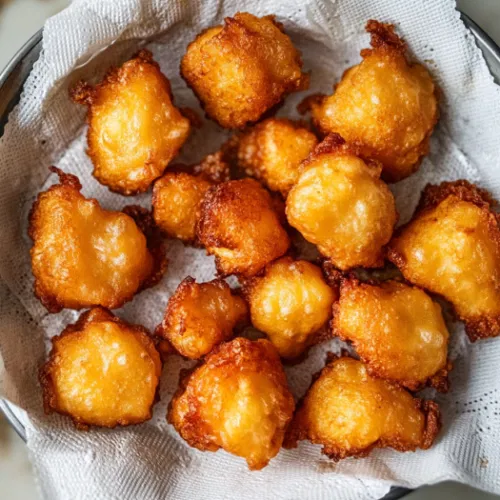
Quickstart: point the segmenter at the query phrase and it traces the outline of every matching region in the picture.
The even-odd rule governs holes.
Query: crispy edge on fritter
[[[471,203],[481,209],[487,215],[489,234],[496,247],[500,260],[500,214],[492,211],[491,208],[497,204],[489,192],[465,180],[458,180],[435,185],[429,184],[425,187],[415,211],[410,221],[399,228],[393,236],[393,240],[398,238],[404,231],[410,225],[422,215],[432,210],[451,195],[460,200]],[[485,316],[478,318],[467,318],[460,316],[454,307],[457,317],[465,323],[465,330],[471,342],[500,335],[500,315]],[[386,251],[388,260],[395,264],[405,275],[406,265],[406,260],[403,255],[394,248],[390,241]]]
[[[351,273],[337,275],[336,279],[340,282],[339,299],[333,305],[333,317],[330,323],[330,327],[331,335],[337,337],[341,340],[353,345],[356,348],[356,343],[350,341],[348,337],[343,334],[342,330],[335,326],[335,317],[339,312],[341,305],[340,303],[343,291],[347,291],[350,289],[363,288],[367,286],[374,287],[380,287],[383,283],[372,280],[362,282]],[[402,386],[412,392],[416,392],[423,389],[428,386],[433,388],[442,393],[448,392],[450,386],[450,382],[448,376],[454,365],[447,359],[445,366],[434,374],[424,381],[413,380],[411,379],[407,380],[393,381],[392,382]],[[365,364],[369,374],[374,377],[384,379],[383,373],[378,373],[376,368],[370,363],[370,359],[364,356],[356,349],[358,355]],[[406,283],[411,288],[419,289],[419,287]]]
[[[309,392],[309,390],[316,381],[335,359],[342,357],[350,357],[349,353],[343,352],[339,355],[332,353],[328,353],[325,367],[317,373],[313,374],[309,388],[297,404],[295,413],[292,421],[285,436],[283,447],[289,449],[296,448],[299,441],[305,440],[309,440],[314,444],[318,444],[322,446],[321,452],[334,461],[339,461],[348,457],[363,458],[369,455],[373,449],[390,447],[399,452],[415,451],[417,447],[409,444],[400,439],[393,439],[381,438],[365,448],[352,448],[348,450],[316,440],[312,441],[308,435],[308,426],[307,422],[301,422],[304,418],[301,411]],[[424,450],[431,447],[441,427],[441,413],[438,404],[431,400],[426,400],[414,398],[415,407],[423,414],[425,420],[422,441],[418,447]],[[400,386],[389,381],[384,381],[405,391],[405,389]]]
[[[108,309],[98,306],[83,313],[74,324],[70,324],[65,328],[61,334],[56,336],[51,339],[52,348],[44,365],[39,368],[39,382],[42,388],[43,405],[45,414],[49,415],[54,412],[70,417],[78,430],[87,431],[96,424],[89,424],[82,420],[74,416],[69,412],[65,412],[57,409],[57,398],[53,381],[51,375],[51,371],[55,361],[54,357],[56,354],[54,345],[57,340],[82,330],[88,325],[92,323],[109,322],[113,322],[130,330],[133,330],[139,334],[142,343],[150,344],[146,349],[156,349],[153,340],[150,338],[148,330],[142,326],[137,324],[131,324],[119,318],[111,313]],[[147,420],[151,418],[153,405],[160,399],[159,381],[158,383],[155,397],[150,408],[150,416]],[[126,421],[119,421],[113,428],[118,425],[125,426],[138,424],[143,422],[130,422]]]
[[[159,338],[158,347],[163,357],[167,357],[172,354],[177,354],[186,357],[175,348],[168,338],[167,333],[171,329],[170,319],[174,317],[174,327],[176,322],[178,308],[182,308],[186,296],[189,296],[191,290],[194,286],[198,288],[202,285],[213,285],[224,291],[228,291],[234,296],[239,296],[238,290],[233,290],[224,279],[217,278],[209,282],[197,283],[193,277],[187,276],[179,285],[168,301],[162,322],[156,328],[154,332],[155,336]],[[233,326],[233,332],[237,332],[248,323],[248,305],[244,302],[247,309],[246,316]],[[175,334],[181,336],[185,333],[187,327],[183,319],[180,323],[180,329],[175,331]],[[214,348],[221,343],[229,340],[231,337],[221,340]],[[204,356],[210,355],[213,350]]]
[[[188,388],[190,381],[195,380],[199,369],[206,365],[213,369],[222,370],[233,367],[233,371],[239,371],[243,368],[248,369],[248,365],[254,367],[256,372],[266,372],[273,380],[280,389],[288,391],[291,405],[294,405],[293,397],[289,391],[286,376],[283,370],[278,353],[270,341],[263,339],[252,341],[241,336],[231,341],[220,344],[205,358],[192,368],[181,370],[179,377],[179,385],[169,404],[167,414],[167,421],[174,426],[174,405],[178,399],[182,397]],[[200,416],[200,399],[191,395],[188,399],[189,411],[185,414],[181,428],[175,428],[184,440],[191,446],[203,451],[216,451],[222,447],[213,442],[213,430]],[[267,350],[263,357],[261,343],[267,343],[272,346],[272,350]],[[267,355],[271,353],[274,359]]]

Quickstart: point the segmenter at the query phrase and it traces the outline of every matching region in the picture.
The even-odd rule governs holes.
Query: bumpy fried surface
[[[208,116],[215,120],[224,128],[241,128],[248,122],[253,122],[259,119],[263,113],[282,101],[286,94],[307,88],[309,81],[308,76],[301,73],[302,62],[299,53],[283,30],[283,26],[274,20],[273,15],[260,18],[248,13],[236,13],[234,18],[226,17],[224,26],[213,27],[203,32],[189,45],[181,63],[181,73],[183,77],[199,98]]]
[[[86,199],[80,192],[81,186],[77,178],[52,167],[59,176],[60,182],[39,195],[32,208],[29,220],[29,234],[34,243],[31,252],[32,271],[35,278],[35,294],[50,312],[57,312],[64,308],[79,309],[96,305],[100,305],[111,309],[120,307],[142,288],[156,283],[166,269],[164,250],[153,231],[146,228],[147,218],[140,208],[129,207],[132,217],[122,212],[103,210],[95,199]],[[151,233],[146,236],[143,230]]]
[[[314,123],[325,134],[337,132],[347,141],[360,147],[363,157],[377,160],[383,163],[383,179],[390,182],[398,181],[408,176],[416,170],[423,156],[428,153],[430,136],[438,118],[437,89],[427,69],[422,65],[408,62],[406,55],[406,45],[394,32],[392,25],[384,24],[371,20],[366,27],[371,36],[372,49],[366,49],[361,52],[364,61],[345,72],[333,95],[309,100]]]
[[[89,425],[108,427],[122,426],[140,423],[151,418],[161,372],[161,364],[160,357],[152,341],[143,327],[129,324],[119,319],[103,308],[95,308],[82,314],[76,324],[68,326],[62,334],[52,339],[52,348],[48,360],[40,371],[40,380],[43,390],[44,406],[47,414],[53,411],[70,416],[79,429],[87,429]]]
[[[240,135],[237,140],[236,159],[238,167],[248,175],[254,177],[262,182],[272,191],[280,191],[285,197],[298,178],[300,163],[306,158],[318,142],[316,136],[306,128],[295,122],[282,118],[271,118],[262,122]]]
[[[411,390],[417,390],[427,383],[445,392],[448,388],[447,372],[449,367],[447,361],[447,351],[449,334],[443,319],[440,306],[420,289],[395,281],[388,281],[378,285],[362,283],[353,278],[342,280],[339,302],[334,305],[334,318],[332,324],[334,333],[344,340],[352,342],[359,356],[365,361],[370,374],[402,384]]]
[[[196,225],[200,215],[200,204],[207,191],[213,184],[229,180],[230,174],[230,165],[223,160],[223,154],[221,151],[214,154],[208,155],[200,164],[192,166],[178,165],[172,166],[172,172],[167,172],[154,183],[152,202],[154,219],[158,226],[167,236],[180,239],[187,243],[196,243]]]
[[[288,195],[286,203],[286,211],[288,222],[300,232],[306,240],[318,246],[319,251],[331,260],[336,267],[343,270],[356,267],[380,267],[383,263],[383,246],[389,242],[397,219],[394,198],[386,184],[380,180],[380,166],[366,163],[358,157],[356,148],[347,145],[339,135],[332,134],[319,144],[307,160],[302,163],[302,173]]]
[[[413,451],[419,448],[426,449],[431,446],[440,428],[440,413],[437,404],[433,402],[414,398],[406,390],[391,382],[371,377],[363,363],[352,358],[343,357],[333,361],[324,368],[301,402],[287,433],[285,447],[295,447],[298,440],[307,440],[323,446],[322,452],[335,461],[351,456],[363,457],[368,455],[373,448],[391,447],[398,451]]]
[[[253,276],[271,261],[283,255],[288,249],[290,242],[288,235],[281,225],[271,197],[267,191],[254,179],[243,179],[223,183],[210,189],[205,196],[201,204],[201,216],[197,225],[197,237],[210,254],[216,255],[217,270],[223,275],[237,274],[247,277]]]
[[[464,321],[469,338],[473,341],[482,338],[498,336],[500,332],[500,217],[490,209],[491,199],[487,193],[466,181],[443,182],[439,186],[428,185],[424,191],[419,205],[413,218],[407,225],[401,228],[389,245],[388,258],[397,265],[407,280],[442,296],[452,303],[460,319]]]
[[[94,175],[98,181],[114,191],[127,195],[146,191],[153,181],[160,176],[188,137],[190,129],[190,122],[174,105],[169,81],[161,72],[158,64],[153,60],[150,52],[142,49],[134,58],[107,73],[102,82],[93,87],[81,81],[70,93],[75,102],[88,105],[88,153],[94,165]]]
[[[209,353],[215,346],[232,337],[234,328],[247,320],[248,312],[247,305],[242,298],[232,294],[229,286],[224,280],[216,279],[210,282],[197,284],[193,278],[187,277],[181,283],[168,303],[163,321],[157,328],[155,333],[170,342],[175,349],[183,356],[193,359],[197,359]]]
[[[304,352],[307,347],[312,344],[318,331],[330,319],[332,303],[337,298],[337,294],[326,284],[320,268],[306,261],[301,260],[295,261],[289,257],[284,257],[268,265],[263,276],[253,278],[244,284],[245,295],[250,304],[251,320],[254,326],[267,334],[281,356],[285,358],[295,358]]]
[[[215,451],[221,448],[228,452],[245,458],[250,469],[262,469],[279,452],[286,428],[292,417],[295,405],[276,349],[269,341],[262,339],[255,341],[237,337],[233,341],[223,344],[207,357],[205,363],[189,373],[181,375],[180,385],[170,404],[167,419],[190,445],[204,451]]]

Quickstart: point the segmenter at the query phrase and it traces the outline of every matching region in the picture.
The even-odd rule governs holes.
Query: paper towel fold
[[[168,359],[161,381],[161,400],[150,423],[123,429],[77,432],[65,418],[43,415],[36,370],[44,357],[46,340],[78,317],[72,310],[49,316],[33,295],[26,216],[36,193],[45,185],[50,163],[81,177],[84,195],[98,198],[106,208],[119,208],[131,200],[110,192],[91,177],[92,165],[85,154],[84,111],[68,101],[68,86],[79,78],[98,79],[112,63],[119,63],[146,43],[170,80],[177,105],[199,108],[197,101],[179,76],[179,62],[187,44],[199,31],[240,10],[260,15],[275,13],[303,54],[305,69],[312,71],[310,92],[329,92],[346,67],[359,61],[359,50],[370,42],[363,28],[369,18],[395,23],[414,55],[426,63],[443,92],[441,121],[432,139],[431,152],[415,175],[393,187],[402,221],[409,218],[425,183],[465,177],[489,189],[500,199],[500,94],[473,39],[460,20],[453,1],[343,0],[240,0],[236,2],[217,0],[75,0],[70,7],[45,23],[42,52],[24,88],[20,103],[11,114],[5,134],[0,140],[0,223],[2,238],[0,253],[0,351],[5,365],[1,374],[3,395],[29,412],[28,447],[42,493],[48,499],[86,498],[113,499],[298,499],[365,499],[381,497],[394,484],[413,487],[452,478],[500,494],[500,379],[497,368],[500,357],[500,339],[468,344],[461,324],[453,324],[451,355],[455,367],[451,375],[451,392],[437,397],[443,411],[444,428],[432,450],[402,454],[388,450],[375,450],[367,460],[348,459],[336,464],[321,456],[318,447],[303,442],[297,450],[283,451],[262,472],[248,472],[244,461],[223,452],[202,453],[188,447],[165,421],[166,406],[177,383],[179,369],[188,363],[175,358]],[[201,251],[171,241],[168,252],[171,267],[160,285],[139,295],[116,314],[152,329],[159,322],[169,296],[187,274],[206,281],[214,276],[213,261]],[[216,148],[228,135],[207,119],[201,131],[195,131],[183,149],[182,160],[195,161]],[[323,365],[325,350],[338,348],[335,341],[314,348],[305,362],[286,370],[295,395],[302,395],[309,383],[311,374]],[[291,117],[304,93],[290,96],[278,114]],[[150,203],[149,194],[136,197],[145,207]]]

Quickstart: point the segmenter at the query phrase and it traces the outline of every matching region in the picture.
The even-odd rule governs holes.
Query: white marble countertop
[[[0,0],[0,71],[21,46],[42,26],[46,18],[56,13],[68,4],[69,0]],[[0,413],[0,499],[35,500],[39,498],[25,446],[23,442],[11,428]],[[458,8],[464,11],[500,45],[500,0],[457,0]],[[471,499],[482,500],[500,499],[500,497],[483,493],[463,485],[449,482],[434,486],[422,488],[408,495],[405,499],[412,500],[442,500],[446,499],[461,500]]]

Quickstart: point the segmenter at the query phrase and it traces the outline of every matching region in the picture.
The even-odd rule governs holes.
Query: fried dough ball
[[[359,146],[363,157],[380,161],[383,165],[382,178],[389,182],[395,182],[409,176],[417,169],[422,157],[428,153],[430,136],[437,121],[439,112],[436,86],[426,68],[420,64],[407,62],[406,45],[394,32],[393,26],[370,20],[365,28],[371,35],[372,49],[364,49],[361,53],[363,61],[345,72],[333,95],[310,99],[313,122],[325,135],[334,132],[339,133],[347,142]]]
[[[282,101],[285,96],[291,92],[307,89],[309,82],[309,77],[301,72],[302,63],[299,51],[293,45],[290,39],[284,32],[283,26],[270,15],[260,18],[248,13],[237,13],[233,18],[227,17],[224,25],[210,28],[201,33],[189,46],[181,62],[181,74],[198,97],[208,116],[226,128],[241,128],[249,122],[257,121],[265,112]]]
[[[401,228],[389,245],[388,258],[397,265],[407,280],[442,296],[452,303],[460,319],[464,321],[467,333],[471,341],[483,338],[498,336],[500,332],[500,217],[489,208],[492,201],[488,193],[467,182],[463,181],[445,182],[437,186],[428,185],[425,189],[413,218],[407,225]]]
[[[152,407],[155,401],[162,367],[159,355],[152,341],[143,327],[122,321],[106,310],[98,307],[84,313],[74,325],[69,325],[61,334],[52,339],[52,348],[48,360],[40,371],[40,380],[43,390],[44,407],[47,414],[53,411],[71,417],[77,428],[84,430],[90,425],[106,427],[124,426],[144,422],[152,417]]]
[[[202,163],[193,167],[186,167],[182,166],[172,167],[173,172],[167,172],[154,183],[152,202],[154,219],[157,225],[167,236],[180,239],[186,243],[196,243],[196,224],[200,215],[200,204],[207,191],[213,184],[229,179],[229,165],[221,159],[222,152],[208,156]]]
[[[444,392],[448,389],[447,373],[449,368],[447,361],[447,353],[449,334],[443,319],[440,306],[435,302],[422,290],[396,281],[388,281],[378,285],[362,283],[353,278],[342,280],[340,291],[340,300],[334,306],[333,331],[343,340],[352,342],[358,354],[366,364],[370,374],[399,383],[412,390],[418,390],[427,383]]]
[[[179,353],[187,358],[198,359],[213,350],[215,346],[232,337],[234,328],[246,321],[248,314],[248,307],[242,298],[232,294],[229,286],[223,279],[216,279],[210,282],[197,284],[193,278],[187,277],[180,284],[168,303],[163,321],[156,329],[156,335],[168,340]]]
[[[264,276],[253,278],[244,284],[245,294],[250,306],[251,320],[254,326],[268,335],[271,341],[276,347],[281,357],[290,359],[295,358],[304,352],[307,347],[313,343],[318,332],[330,318],[332,305],[338,296],[327,284],[324,279],[320,268],[306,261],[301,260],[295,261],[290,257],[284,257],[266,266]]]
[[[390,240],[397,217],[394,198],[387,185],[380,178],[380,166],[365,162],[357,156],[357,149],[346,144],[340,136],[332,134],[316,147],[312,154],[302,165],[302,171],[297,182],[292,188],[286,200],[286,212],[289,224],[297,229],[306,240],[318,246],[319,251],[339,269],[344,270],[356,267],[380,267],[383,263],[383,248]]]
[[[107,73],[102,82],[93,87],[84,82],[79,82],[70,92],[74,101],[88,106],[87,120],[89,125],[87,134],[88,148],[87,152],[94,165],[94,175],[99,182],[107,186],[112,190],[125,195],[129,195],[146,191],[154,180],[160,176],[186,140],[190,131],[190,123],[173,104],[173,98],[169,81],[161,72],[158,64],[154,61],[150,52],[142,49],[135,57]]]
[[[221,448],[230,453],[245,458],[251,471],[261,469],[279,452],[287,426],[292,418],[295,405],[277,352],[269,341],[262,339],[254,341],[243,338],[237,338],[221,345],[207,357],[205,363],[187,374],[182,374],[179,387],[170,404],[167,419],[189,445],[204,451],[216,451]]]
[[[321,372],[300,403],[287,433],[285,447],[291,448],[296,446],[299,440],[308,440],[313,443],[322,445],[322,453],[336,461],[350,456],[365,457],[375,448],[390,447],[400,452],[414,451],[418,448],[427,449],[431,446],[440,428],[440,412],[437,404],[431,401],[417,399],[401,387],[393,383],[370,376],[364,364],[360,361],[347,357],[341,357],[328,364]]]
[[[243,179],[226,182],[212,188],[208,191],[201,204],[201,216],[197,225],[197,237],[208,253],[216,256],[217,269],[221,275],[237,274],[246,277],[251,277],[261,270],[265,265],[284,254],[288,249],[290,242],[288,235],[280,223],[279,216],[275,210],[273,200],[267,191],[254,179]]]
[[[151,224],[153,219],[148,217],[140,207],[128,207],[129,216],[122,212],[102,209],[96,199],[87,199],[80,193],[81,185],[76,177],[52,166],[51,171],[58,173],[60,183],[39,194],[32,208],[29,219],[29,234],[34,243],[31,252],[32,271],[35,278],[35,294],[49,312],[57,312],[64,308],[79,309],[96,305],[100,305],[111,309],[120,307],[142,289],[159,281],[166,268],[165,251]]]
[[[317,144],[317,138],[313,133],[299,123],[283,118],[270,118],[258,124],[237,138],[236,159],[238,167],[248,175],[254,177],[259,180],[271,190],[281,192],[285,197],[297,180],[299,175],[299,166]]]

